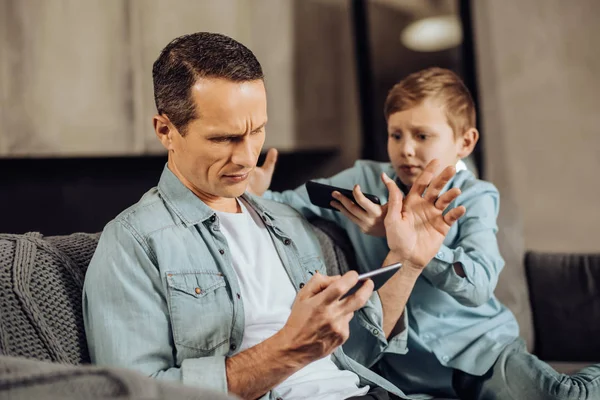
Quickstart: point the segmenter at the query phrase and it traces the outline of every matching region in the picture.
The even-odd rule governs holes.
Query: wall
[[[600,176],[600,75],[600,51],[596,40],[600,35],[600,3],[596,0],[580,0],[572,2],[557,0],[478,0],[472,2],[478,66],[480,102],[482,112],[486,175],[503,193],[504,207],[519,207],[523,220],[526,249],[543,251],[590,252],[600,250]]]
[[[0,156],[19,157],[67,157],[163,154],[164,150],[154,136],[151,119],[155,111],[152,89],[151,68],[161,49],[172,39],[186,33],[205,31],[224,33],[244,43],[255,52],[265,71],[270,117],[266,146],[274,146],[284,151],[313,150],[334,150],[347,144],[347,134],[357,136],[356,94],[348,2],[340,0],[51,0],[0,0],[0,94],[2,123],[0,127]]]
[[[0,219],[0,232],[40,231],[44,234],[61,234],[76,231],[99,231],[106,223],[157,183],[166,158],[152,130],[151,117],[154,112],[151,78],[151,64],[169,40],[181,34],[201,30],[225,33],[245,43],[255,52],[265,70],[269,112],[266,147],[274,146],[282,151],[272,186],[276,190],[292,188],[313,177],[330,175],[351,165],[358,156],[360,148],[359,118],[354,53],[349,2],[342,0],[109,0],[0,0],[0,164],[0,209],[5,210]]]

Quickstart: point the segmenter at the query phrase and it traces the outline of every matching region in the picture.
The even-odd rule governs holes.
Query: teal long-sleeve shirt
[[[518,336],[518,325],[512,313],[496,299],[493,293],[504,263],[499,251],[496,237],[497,227],[496,220],[499,208],[499,193],[491,183],[476,179],[470,171],[462,170],[448,183],[445,190],[457,187],[463,192],[449,207],[466,206],[466,213],[451,229],[435,257],[426,267],[414,288],[407,306],[409,326],[408,337],[408,351],[405,355],[384,352],[381,357],[358,360],[370,366],[378,361],[378,370],[407,393],[439,391],[452,394],[451,379],[453,368],[481,376],[493,365],[501,350]],[[333,221],[346,230],[355,249],[360,272],[366,272],[380,267],[389,250],[386,239],[367,235],[341,213],[310,204],[305,185],[296,189],[283,192],[266,192],[263,197],[288,204],[309,218],[316,216]],[[383,204],[387,203],[388,193],[380,178],[382,171],[395,180],[398,180],[391,164],[360,160],[353,167],[327,179],[317,179],[318,182],[349,189],[358,183],[363,192],[377,195]],[[452,266],[460,262],[467,277],[459,277]]]

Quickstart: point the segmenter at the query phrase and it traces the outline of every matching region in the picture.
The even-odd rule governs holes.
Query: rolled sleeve
[[[192,386],[197,386],[225,393],[227,393],[228,389],[225,361],[226,356],[215,356],[209,357],[191,359],[187,359],[182,362],[181,371],[182,382],[187,385]]]
[[[475,190],[467,192],[464,201],[453,206],[465,205],[467,211],[465,215],[458,223],[459,236],[452,244],[452,248],[446,245],[442,245],[437,254],[423,271],[423,276],[429,280],[433,285],[454,297],[457,301],[466,306],[477,307],[487,302],[492,295],[497,283],[499,275],[504,265],[504,261],[501,257],[496,238],[497,226],[496,222],[499,206],[499,199],[498,192],[490,185],[484,190]],[[457,264],[461,264],[465,274],[464,278],[458,275],[453,267]]]
[[[343,346],[344,352],[353,359],[366,367],[370,367],[378,361],[384,353],[406,354],[408,350],[407,346],[408,330],[408,320],[406,311],[403,313],[399,322],[399,329],[396,330],[397,334],[390,338],[386,338],[383,328],[383,313],[381,301],[379,295],[375,292],[361,310],[357,311],[350,324],[350,337]]]

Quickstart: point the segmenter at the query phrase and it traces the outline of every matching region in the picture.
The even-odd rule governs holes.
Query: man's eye
[[[233,138],[229,137],[219,137],[215,138],[212,138],[211,141],[215,143],[226,143],[232,141]]]
[[[421,140],[425,140],[429,137],[425,134],[420,133],[418,134],[417,135],[418,139]]]
[[[390,135],[394,140],[400,140],[401,138],[402,137],[398,134],[394,133]]]

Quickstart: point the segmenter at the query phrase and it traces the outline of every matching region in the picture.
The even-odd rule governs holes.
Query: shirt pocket
[[[304,257],[299,260],[302,267],[305,279],[309,280],[317,272],[323,275],[327,275],[327,271],[323,260],[320,256],[316,255],[313,255]]]
[[[198,350],[207,355],[229,341],[233,317],[232,303],[227,290],[225,278],[222,273],[214,271],[194,272],[167,272],[167,278],[170,313],[174,340],[176,344]]]

